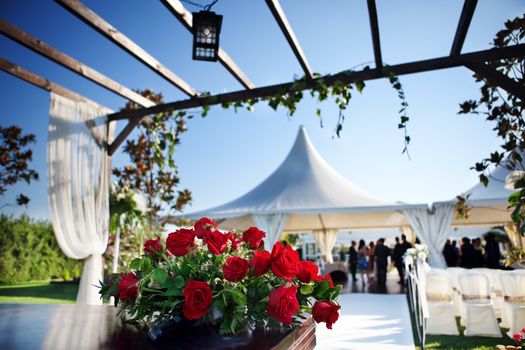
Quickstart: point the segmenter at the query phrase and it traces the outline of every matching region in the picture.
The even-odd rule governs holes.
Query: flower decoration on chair
[[[427,246],[423,244],[415,244],[415,248],[408,248],[404,256],[404,260],[411,264],[415,264],[418,262],[422,262],[420,263],[426,262],[427,259],[429,255],[429,251]]]
[[[143,321],[152,325],[161,323],[175,316],[182,316],[188,320],[200,320],[218,328],[221,334],[235,334],[248,328],[263,327],[275,328],[298,326],[311,315],[317,323],[324,322],[329,329],[338,319],[340,306],[338,302],[341,286],[334,286],[329,275],[319,276],[317,265],[300,260],[298,253],[290,246],[283,246],[279,241],[269,250],[264,249],[264,232],[254,226],[243,232],[236,231],[224,233],[217,229],[217,223],[207,218],[201,218],[192,229],[180,229],[168,235],[164,244],[160,239],[146,241],[143,255],[133,260],[128,273],[111,275],[107,283],[101,282],[100,294],[107,297],[113,296],[121,312],[126,312],[132,320]]]
[[[513,334],[513,339],[515,343],[521,346],[520,348],[523,349],[525,349],[525,328],[522,328],[520,332],[518,333]]]

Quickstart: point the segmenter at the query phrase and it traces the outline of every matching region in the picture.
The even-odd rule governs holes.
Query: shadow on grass
[[[47,300],[52,299],[63,301],[75,302],[78,289],[78,284],[67,282],[41,282],[39,283],[32,283],[17,285],[8,285],[0,286],[0,302],[38,302],[45,298]]]

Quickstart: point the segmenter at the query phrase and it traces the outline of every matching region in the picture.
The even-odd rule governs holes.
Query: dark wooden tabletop
[[[221,338],[213,329],[202,327],[195,327],[159,343],[153,344],[147,339],[147,328],[127,323],[120,317],[116,315],[116,309],[112,306],[65,305],[51,304],[24,304],[0,303],[0,349],[51,349],[55,350],[68,349],[190,349],[311,349],[315,346],[315,326],[310,318],[303,326],[293,331],[255,331],[249,334]]]

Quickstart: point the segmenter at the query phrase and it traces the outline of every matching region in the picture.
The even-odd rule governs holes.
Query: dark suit
[[[350,269],[352,276],[353,281],[356,281],[357,259],[358,261],[357,252],[355,248],[351,246],[349,249],[349,261]]]
[[[383,244],[378,244],[375,249],[375,254],[377,267],[377,271],[378,277],[377,276],[378,286],[386,286],[386,277],[388,261],[388,256],[392,255],[391,254],[391,250]]]

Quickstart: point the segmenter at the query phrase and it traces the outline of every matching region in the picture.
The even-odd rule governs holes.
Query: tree
[[[510,170],[523,169],[523,157],[525,149],[525,121],[523,117],[525,102],[518,97],[489,82],[481,76],[474,74],[476,81],[484,84],[480,87],[481,96],[476,100],[467,100],[460,104],[459,114],[467,114],[471,113],[483,116],[489,121],[496,122],[494,129],[502,141],[501,145],[502,151],[494,151],[486,158],[476,163],[473,169],[479,172],[480,181],[486,186],[489,180],[488,170],[491,165],[499,165],[503,163]],[[523,43],[525,36],[525,14],[505,23],[505,28],[498,32],[493,41],[493,46],[499,48]],[[525,69],[525,56],[515,58],[490,61],[487,65],[515,81],[523,87],[525,83],[524,77]]]
[[[34,134],[30,134],[24,135],[21,128],[14,125],[9,127],[0,127],[0,196],[4,195],[8,186],[13,185],[22,180],[29,184],[32,181],[37,181],[39,177],[38,173],[34,170],[29,168],[29,163],[32,159],[32,150],[27,148],[30,144],[36,142],[36,138]],[[19,194],[16,199],[17,205],[27,205],[30,199],[23,194]]]
[[[138,127],[138,133],[135,138],[127,140],[123,152],[129,156],[131,164],[118,168],[113,168],[113,174],[117,179],[118,188],[132,189],[143,194],[147,201],[149,223],[151,228],[153,218],[163,211],[166,217],[176,211],[181,211],[185,205],[191,201],[191,192],[186,189],[177,191],[179,179],[174,159],[174,152],[180,141],[180,135],[187,130],[185,120],[187,113],[183,112],[176,113],[169,111],[143,120]],[[149,89],[139,92],[145,97],[158,104],[163,102],[162,94],[156,94]],[[124,108],[129,109],[135,109],[139,107],[134,102],[128,102]]]

